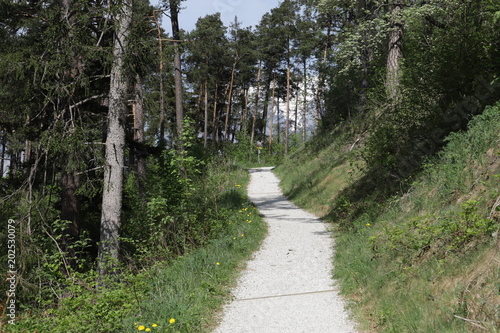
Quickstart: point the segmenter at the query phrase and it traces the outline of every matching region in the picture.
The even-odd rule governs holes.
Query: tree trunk
[[[258,107],[260,88],[261,77],[262,65],[262,61],[259,61],[258,73],[257,78],[257,85],[255,101],[255,106],[253,114],[252,124],[251,135],[251,144],[253,144],[255,135],[256,120],[258,111]]]
[[[80,185],[80,176],[75,172],[68,172],[64,171],[61,176],[61,210],[60,217],[61,219],[69,222],[66,227],[62,236],[62,246],[64,251],[68,253],[69,262],[72,266],[76,264],[72,259],[75,255],[75,251],[71,245],[73,240],[77,239],[80,231],[81,220],[80,207],[80,199],[77,194],[77,191]]]
[[[204,85],[204,147],[207,148],[207,144],[208,126],[208,79],[206,79]]]
[[[213,114],[212,133],[212,138],[214,143],[217,142],[218,142],[218,130],[217,123],[218,125],[217,116],[217,97],[218,89],[218,85],[216,82],[214,97]]]
[[[0,157],[0,179],[3,178],[4,174],[5,160],[5,153],[6,151],[5,147],[6,141],[5,136],[6,132],[4,129],[2,132],[0,146],[1,146]]]
[[[277,107],[277,138],[278,146],[280,143],[280,109],[279,104],[280,106],[280,100],[278,96]]]
[[[307,61],[305,57],[303,61],[304,80],[304,84],[303,103],[303,114],[302,119],[303,117],[302,126],[302,139],[303,143],[305,143],[306,137],[307,117],[306,119],[307,113]]]
[[[299,93],[297,92],[295,100],[295,109],[294,114],[295,112],[294,119],[294,136],[297,136],[298,118],[298,113],[299,97]]]
[[[77,195],[77,191],[80,185],[80,176],[76,170],[66,165],[63,169],[60,182],[61,190],[61,205],[60,220],[69,221],[62,233],[62,250],[67,253],[68,261],[71,266],[75,267],[75,251],[72,245],[79,235],[81,222],[80,201],[81,198]],[[68,31],[66,38],[66,44],[72,43],[77,27],[77,23],[72,12],[72,8],[74,4],[72,0],[63,0],[61,3],[61,20],[66,23]],[[83,69],[82,55],[71,49],[71,56],[69,64],[69,70],[65,70],[62,79],[67,86],[71,87]],[[61,97],[61,109],[59,110],[63,115],[65,126],[65,131],[70,137],[74,132],[74,125],[77,114],[73,114],[73,110],[68,107],[71,102],[71,97]],[[73,151],[69,151],[66,157],[68,161],[74,160],[79,152]],[[27,144],[27,150],[29,149]]]
[[[127,50],[127,40],[130,33],[130,26],[132,18],[132,0],[124,0],[116,16],[116,27],[113,45],[113,61],[110,80],[109,105],[108,115],[107,136],[105,146],[105,159],[106,163],[104,173],[102,208],[100,236],[100,241],[98,251],[98,273],[100,277],[110,274],[117,266],[119,251],[119,234],[121,223],[121,213],[123,190],[123,179],[125,136],[125,118],[127,107],[127,93],[129,84],[125,68],[125,57]]]
[[[234,78],[236,69],[236,67],[238,60],[238,53],[236,53],[235,60],[234,60],[231,73],[231,77],[228,89],[228,94],[227,109],[225,122],[224,131],[224,136],[226,141],[230,140],[229,139],[228,130],[229,126],[229,122],[231,110],[232,93],[233,89]]]
[[[403,25],[401,16],[402,14],[402,9],[401,4],[397,3],[393,5],[390,24],[391,29],[389,35],[387,66],[386,88],[389,99],[395,102],[399,98],[400,70],[400,61],[403,57]]]
[[[159,146],[164,148],[165,144],[165,110],[163,82],[163,72],[164,66],[163,57],[162,32],[160,24],[156,16],[159,12],[161,16],[162,10],[154,10],[152,18],[155,24],[158,35],[159,49],[158,48],[159,54]]]
[[[289,144],[289,130],[290,110],[290,62],[288,59],[287,72],[287,81],[286,102],[286,109],[285,130],[285,148],[284,152],[286,156],[288,154]]]
[[[275,102],[275,91],[276,83],[275,81],[273,82],[272,95],[271,107],[270,118],[270,127],[269,146],[269,153],[272,154],[273,138],[274,114]]]
[[[135,163],[135,169],[138,179],[139,188],[144,195],[144,187],[146,179],[146,163],[147,161],[146,154],[143,148],[145,139],[144,124],[144,110],[143,95],[142,80],[140,76],[136,74],[136,79],[134,89],[135,96],[133,106],[133,114],[134,126],[133,131],[134,135],[133,139],[137,147],[134,149],[136,165]]]
[[[170,0],[170,16],[172,28],[174,53],[174,71],[175,93],[176,117],[177,141],[178,149],[182,150],[183,144],[180,139],[183,129],[183,120],[184,116],[183,105],[182,73],[179,45],[180,35],[180,32],[178,20],[178,15],[179,9],[177,0]]]

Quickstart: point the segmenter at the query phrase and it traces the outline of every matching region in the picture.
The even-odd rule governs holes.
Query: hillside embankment
[[[364,329],[374,332],[500,332],[500,305],[500,252],[499,228],[500,222],[500,105],[496,104],[471,120],[467,130],[449,135],[440,151],[426,158],[418,170],[407,177],[395,180],[381,177],[364,162],[363,155],[366,151],[363,143],[369,133],[359,137],[341,129],[312,142],[288,159],[276,172],[282,179],[281,185],[288,198],[301,207],[314,213],[331,223],[336,245],[334,277],[340,280],[342,292],[350,301],[350,305]]]

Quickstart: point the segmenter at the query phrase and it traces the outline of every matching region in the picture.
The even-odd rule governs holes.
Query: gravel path
[[[248,189],[249,196],[265,219],[269,226],[269,233],[261,248],[248,263],[247,267],[240,278],[236,288],[233,292],[234,300],[225,307],[221,324],[213,333],[271,333],[275,332],[286,333],[310,333],[314,332],[323,333],[331,332],[340,333],[355,332],[354,323],[349,320],[348,315],[344,309],[345,305],[338,293],[331,276],[332,270],[332,239],[326,229],[325,224],[317,218],[294,205],[283,196],[279,187],[279,181],[273,174],[270,168],[250,169],[251,179]]]

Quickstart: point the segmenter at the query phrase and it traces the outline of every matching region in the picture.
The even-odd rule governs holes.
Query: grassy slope
[[[364,175],[354,164],[360,164],[357,151],[348,151],[351,145],[345,136],[334,135],[330,144],[320,149],[307,148],[300,151],[276,170],[281,177],[283,189],[294,202],[331,222],[336,235],[335,276],[340,280],[343,292],[351,301],[353,311],[365,330],[376,332],[498,332],[500,325],[500,260],[500,244],[498,234],[492,235],[499,227],[500,163],[500,105],[473,120],[468,132],[452,136],[445,150],[414,179],[409,189],[397,195],[388,196],[366,182]]]

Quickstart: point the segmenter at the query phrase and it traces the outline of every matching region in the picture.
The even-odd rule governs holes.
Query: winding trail
[[[221,323],[214,333],[293,333],[297,332],[304,333],[356,333],[354,322],[350,321],[344,308],[345,304],[339,295],[331,277],[332,269],[332,255],[333,241],[323,222],[313,215],[306,212],[294,205],[283,196],[279,187],[279,181],[269,168],[250,169],[251,179],[247,193],[269,225],[269,233],[260,249],[248,263],[233,292],[234,300],[225,306]]]

